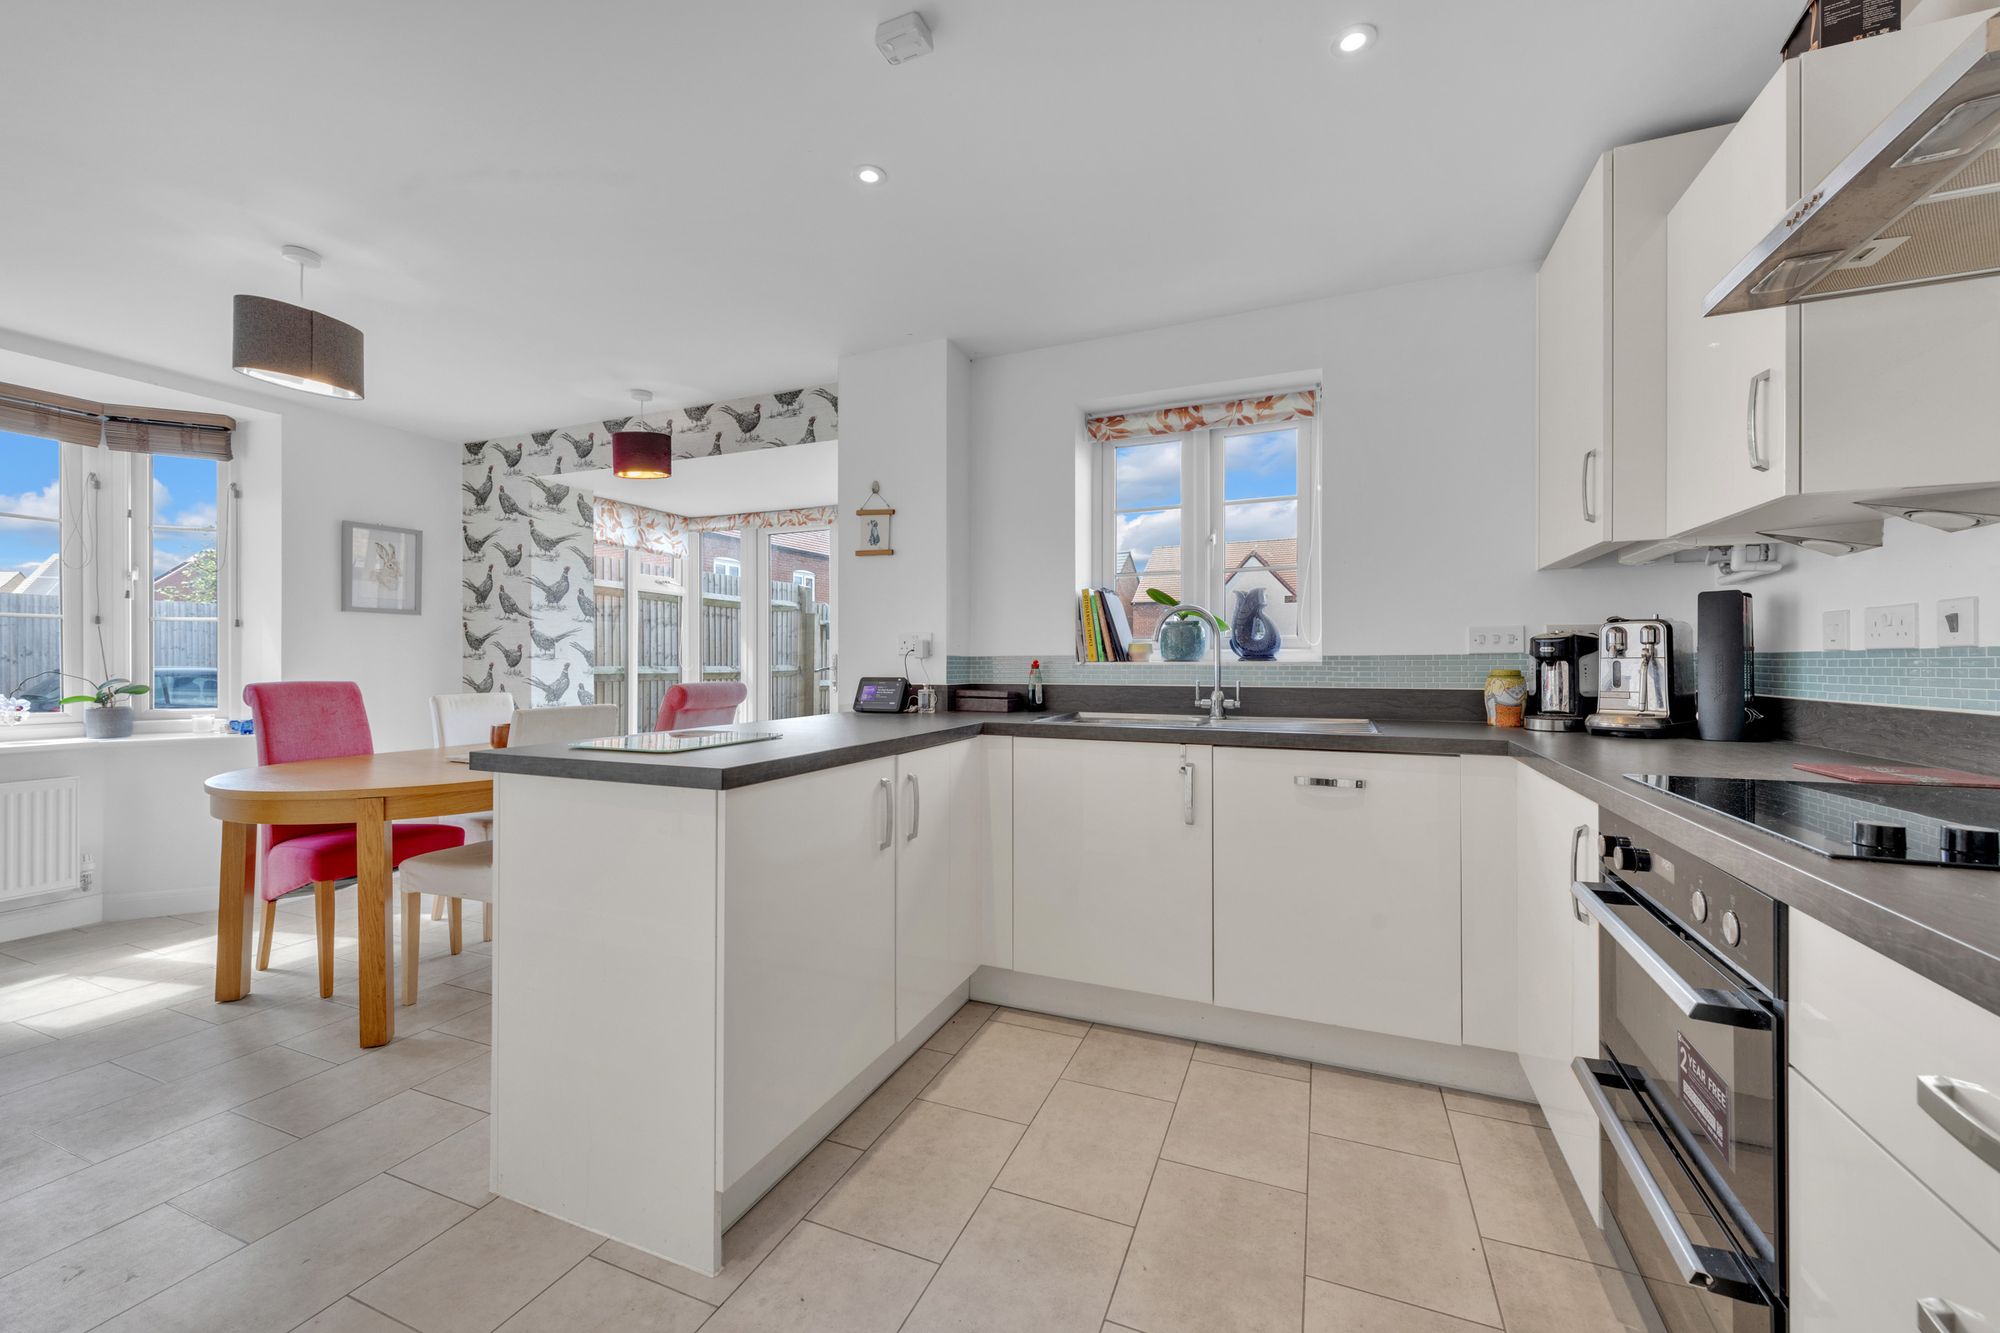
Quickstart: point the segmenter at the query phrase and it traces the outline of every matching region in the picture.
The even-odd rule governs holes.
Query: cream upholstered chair
[[[432,695],[430,702],[433,742],[437,747],[482,746],[489,744],[493,727],[509,721],[516,708],[511,694],[497,691]],[[440,817],[437,822],[463,827],[466,842],[490,840],[493,821],[492,811]],[[440,896],[433,903],[432,919],[440,919],[446,911],[446,900]],[[490,904],[487,910],[487,939],[490,935]]]
[[[487,936],[490,940],[495,893],[492,866],[493,843],[490,839],[469,843],[432,856],[415,856],[401,863],[399,889],[403,896],[402,1004],[414,1004],[418,988],[418,937],[421,894],[432,893],[449,902],[451,954],[462,952],[462,901],[468,899],[486,904]],[[519,710],[512,714],[508,748],[588,739],[620,733],[622,726],[621,707],[611,704]]]

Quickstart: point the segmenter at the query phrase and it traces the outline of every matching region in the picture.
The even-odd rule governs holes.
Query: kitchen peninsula
[[[501,928],[495,942],[493,1188],[500,1194],[705,1273],[718,1269],[721,1233],[947,1020],[967,996],[1511,1096],[1525,1095],[1521,1064],[1535,1038],[1517,1019],[1516,938],[1529,957],[1531,898],[1568,906],[1566,868],[1539,875],[1524,860],[1542,788],[1571,803],[1548,819],[1565,845],[1576,806],[1640,822],[1987,1011],[2000,1012],[2000,905],[1978,899],[1965,876],[1823,860],[1623,779],[1644,767],[1723,776],[1785,776],[1794,762],[1840,757],[1805,745],[1723,746],[1524,734],[1462,723],[1381,723],[1372,733],[1336,735],[1127,726],[957,714],[896,718],[845,714],[777,723],[783,739],[667,757],[543,747],[475,752],[473,768],[494,773]],[[1277,919],[1229,878],[1230,851],[1246,836],[1298,887]],[[1263,801],[1319,801],[1297,844],[1245,827],[1246,792]],[[1551,1113],[1557,1136],[1594,1159],[1597,1125]],[[1366,775],[1362,790],[1294,786],[1294,773]],[[1099,873],[1103,828],[1116,827],[1116,874]],[[1270,963],[1303,948],[1325,965],[1296,970]],[[1393,903],[1373,891],[1392,868],[1399,888]]]

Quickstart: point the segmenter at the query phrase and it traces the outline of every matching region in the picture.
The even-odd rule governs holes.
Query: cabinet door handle
[[[1573,829],[1570,856],[1570,878],[1573,884],[1579,882],[1587,882],[1585,875],[1578,869],[1578,853],[1583,843],[1589,836],[1589,826],[1581,824]],[[1578,922],[1587,923],[1592,919],[1578,899],[1572,894],[1571,903],[1573,914]]]
[[[1368,782],[1364,779],[1297,775],[1294,779],[1295,786],[1361,790],[1366,788]]]
[[[1196,823],[1194,800],[1194,766],[1183,758],[1179,768],[1182,781],[1182,810],[1184,823],[1191,826]]]
[[[1592,504],[1593,498],[1592,473],[1601,453],[1598,448],[1592,448],[1583,455],[1581,471],[1581,501],[1584,521],[1595,524],[1600,516]]]
[[[894,811],[895,803],[891,779],[885,777],[880,780],[878,790],[881,797],[882,813],[881,837],[876,850],[881,851],[889,849],[893,845],[894,829]]]
[[[1972,1114],[1960,1099],[1969,1094],[2000,1103],[1992,1092],[1978,1084],[1938,1075],[1918,1075],[1917,1095],[1919,1106],[1935,1122],[1988,1166],[2000,1171],[2000,1132]]]
[[[1948,1302],[1934,1297],[1918,1298],[1916,1326],[1920,1333],[1958,1333],[1957,1313]]]
[[[1763,445],[1759,408],[1762,389],[1770,384],[1772,372],[1767,369],[1752,377],[1749,384],[1746,414],[1746,442],[1750,465],[1754,470],[1768,471],[1771,465],[1770,459]]]
[[[910,798],[910,806],[909,827],[904,836],[906,842],[912,841],[918,836],[920,820],[920,788],[917,776],[909,773],[905,779]]]

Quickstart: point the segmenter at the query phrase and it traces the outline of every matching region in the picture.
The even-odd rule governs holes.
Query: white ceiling
[[[872,26],[909,0],[593,0],[356,0],[334,7],[251,0],[9,5],[0,130],[10,201],[0,212],[0,325],[226,382],[231,294],[291,295],[282,242],[324,251],[307,302],[366,331],[369,401],[338,410],[467,440],[622,411],[628,387],[652,387],[665,405],[830,379],[839,356],[914,338],[952,337],[975,357],[1540,257],[1595,155],[1606,146],[1730,119],[1769,75],[1801,0],[1683,0],[1665,7],[1620,0],[928,0],[937,52],[893,69],[871,47]],[[1357,19],[1380,25],[1380,46],[1355,61],[1328,55],[1329,37]],[[887,166],[888,185],[864,190],[849,173],[862,160]]]

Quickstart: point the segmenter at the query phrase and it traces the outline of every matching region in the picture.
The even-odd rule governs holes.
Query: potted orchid
[[[82,715],[85,735],[93,739],[125,738],[133,735],[134,717],[132,710],[125,706],[125,698],[148,694],[151,687],[133,683],[126,678],[114,677],[99,681],[55,671],[26,679],[14,688],[16,695],[27,685],[48,675],[61,680],[79,681],[89,687],[90,692],[65,696],[56,701],[61,705],[92,704]]]

